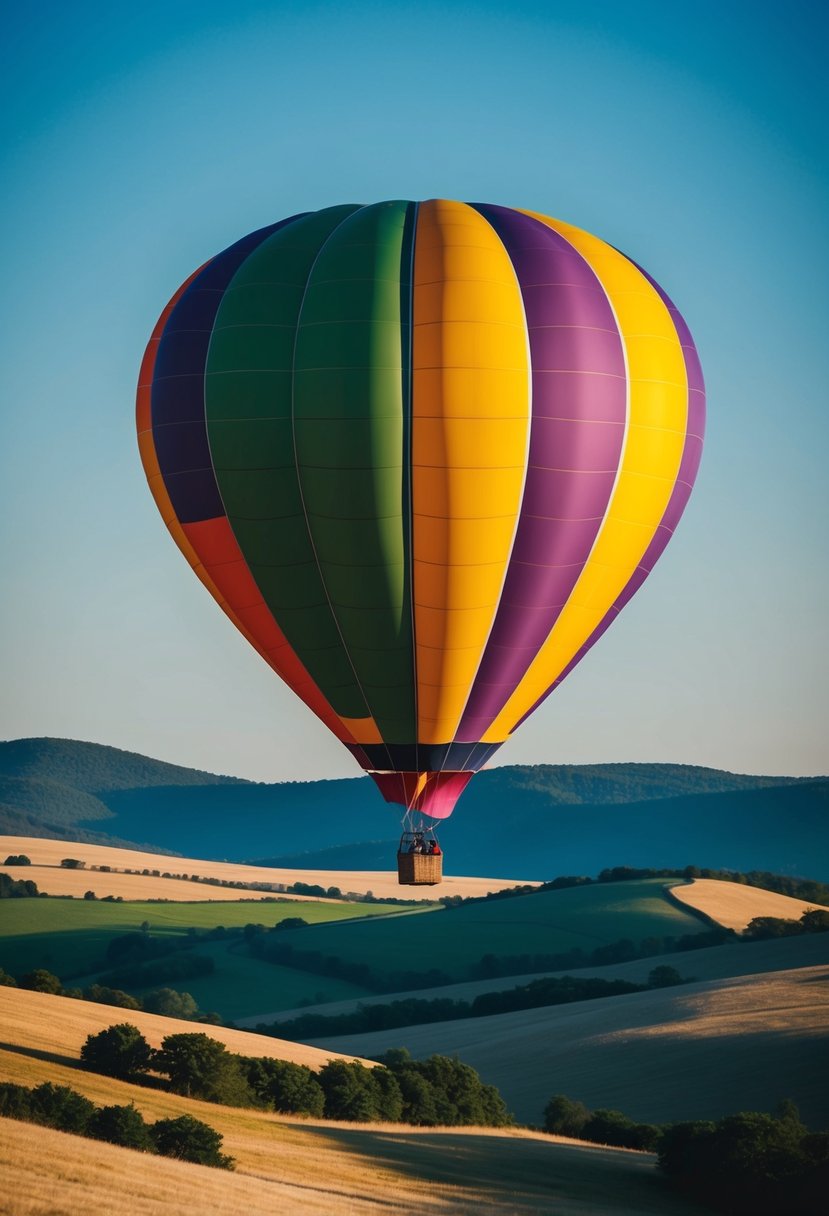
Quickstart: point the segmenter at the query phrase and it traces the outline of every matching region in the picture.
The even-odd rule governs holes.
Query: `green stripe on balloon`
[[[297,472],[293,431],[293,366],[299,316],[312,268],[327,239],[358,207],[343,205],[312,214],[270,237],[242,264],[225,292],[216,317],[208,355],[205,379],[206,414],[212,459],[221,497],[237,542],[264,599],[288,641],[340,716],[355,718],[367,717],[366,703],[346,653],[316,559]]]
[[[323,246],[310,273],[299,319],[294,364],[294,433],[302,496],[317,562],[347,656],[371,713],[386,742],[412,741],[416,735],[408,541],[408,472],[404,458],[404,381],[409,377],[402,328],[409,320],[401,316],[401,266],[409,266],[411,227],[407,222],[409,204],[391,201],[362,209],[343,221]]]

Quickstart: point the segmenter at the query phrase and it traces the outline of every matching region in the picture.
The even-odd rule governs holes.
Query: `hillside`
[[[475,980],[427,989],[420,989],[392,994],[366,995],[357,998],[291,1009],[280,1009],[236,1021],[239,1026],[255,1028],[260,1023],[276,1025],[306,1013],[330,1016],[352,1012],[358,1008],[410,998],[421,1000],[442,999],[471,1001],[480,994],[510,990],[545,976],[560,976],[572,974],[609,980],[619,979],[645,985],[653,968],[662,965],[674,967],[684,979],[715,980],[775,971],[796,969],[829,962],[829,935],[812,934],[802,936],[718,946],[669,953],[623,962],[574,969]]]
[[[105,1077],[77,1068],[78,1049],[86,1029],[82,1015],[110,1012],[61,998],[0,990],[0,1014],[9,1028],[0,1051],[0,1079],[33,1086],[47,1080],[73,1087],[101,1105],[133,1102],[149,1120],[188,1113],[209,1123],[224,1135],[224,1149],[238,1160],[234,1174],[153,1157],[26,1124],[0,1119],[0,1164],[4,1180],[4,1211],[13,1216],[76,1216],[79,1211],[99,1211],[118,1216],[200,1216],[207,1211],[223,1216],[244,1212],[263,1216],[285,1209],[313,1216],[456,1216],[473,1211],[488,1216],[626,1216],[692,1216],[702,1209],[668,1190],[648,1154],[596,1148],[528,1132],[475,1129],[423,1130],[407,1127],[326,1123],[213,1105]],[[274,1049],[273,1041],[207,1027],[235,1050]],[[296,1045],[279,1045],[280,1058],[289,1058]],[[147,1033],[141,1014],[129,1018]],[[171,1030],[188,1029],[187,1024],[171,1022]],[[93,1018],[87,1032],[101,1028]]]
[[[442,827],[441,838],[455,874],[517,873],[542,880],[561,873],[594,873],[608,865],[678,867],[693,864],[715,868],[768,869],[829,879],[829,840],[825,826],[829,782],[817,779],[741,775],[681,764],[503,766],[478,774],[461,801],[457,814]],[[400,815],[382,801],[369,778],[297,783],[257,784],[187,769],[109,747],[60,739],[25,739],[0,744],[0,776],[11,780],[0,789],[0,832],[111,843],[145,842],[160,852],[198,853],[205,858],[264,859],[280,868],[360,870],[385,869],[393,859]],[[79,803],[78,791],[95,801]]]
[[[714,923],[741,933],[753,918],[766,917],[799,920],[803,914],[815,905],[803,900],[741,884],[705,879],[696,879],[691,883],[673,888],[672,895],[683,904],[704,914]]]
[[[593,1107],[618,1108],[635,1119],[652,1122],[715,1118],[745,1109],[773,1110],[782,1098],[792,1098],[811,1127],[821,1129],[829,1123],[829,1100],[824,1079],[829,1071],[829,1005],[826,1000],[829,963],[812,967],[740,977],[510,1014],[314,1041],[318,1047],[371,1056],[405,1045],[416,1058],[434,1053],[455,1054],[478,1070],[484,1080],[497,1086],[520,1120],[537,1123],[551,1094],[564,1093]]]

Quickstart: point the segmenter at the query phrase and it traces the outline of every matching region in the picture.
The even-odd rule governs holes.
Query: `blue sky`
[[[825,773],[827,708],[827,314],[825,285],[827,208],[825,17],[812,3],[589,4],[316,4],[173,2],[125,6],[77,2],[19,6],[7,15],[7,55],[2,74],[2,247],[6,303],[1,334],[0,556],[3,570],[0,736],[55,735],[99,741],[204,768],[267,780],[353,774],[353,761],[236,634],[192,575],[163,528],[144,482],[134,439],[134,386],[146,339],[169,295],[196,266],[246,232],[297,211],[348,201],[441,196],[530,207],[587,228],[629,253],[662,283],[686,316],[700,351],[710,397],[707,445],[696,490],[676,537],[645,587],[587,659],[499,754],[500,763],[666,760],[766,773]]]

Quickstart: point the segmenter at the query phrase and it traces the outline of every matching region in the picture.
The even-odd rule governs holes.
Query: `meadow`
[[[37,968],[48,968],[63,979],[92,972],[100,967],[109,941],[119,935],[136,931],[147,922],[153,935],[182,937],[191,928],[205,932],[218,926],[241,927],[252,922],[272,927],[281,920],[300,915],[310,923],[388,916],[395,913],[424,910],[421,905],[399,906],[378,904],[304,900],[301,907],[292,901],[165,903],[147,901],[113,902],[47,898],[5,900],[0,925],[0,965],[14,975]],[[27,869],[15,868],[15,877],[25,877]]]
[[[294,948],[337,955],[343,960],[365,963],[380,975],[404,969],[426,971],[435,967],[460,980],[468,977],[469,968],[487,954],[508,955],[563,952],[578,947],[588,952],[624,938],[636,942],[649,937],[680,936],[704,932],[707,927],[699,917],[670,903],[663,893],[670,880],[648,880],[590,885],[465,905],[429,915],[350,925],[315,925],[288,939]]]

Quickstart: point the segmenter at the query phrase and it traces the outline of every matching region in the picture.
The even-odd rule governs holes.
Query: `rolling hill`
[[[473,1211],[483,1216],[592,1216],[692,1216],[703,1209],[672,1192],[656,1172],[652,1155],[593,1147],[516,1129],[420,1129],[390,1125],[342,1124],[218,1106],[88,1072],[78,1067],[78,1052],[85,1035],[112,1023],[114,1011],[57,997],[0,989],[0,1013],[7,1028],[0,1050],[0,1079],[30,1085],[48,1081],[74,1088],[101,1105],[134,1103],[149,1120],[189,1113],[222,1132],[225,1150],[238,1160],[234,1173],[152,1157],[33,1125],[0,1119],[0,1165],[4,1178],[3,1210],[12,1216],[76,1216],[79,1211],[101,1211],[117,1216],[199,1216],[206,1211],[222,1216],[243,1212],[264,1216],[284,1208],[311,1216],[452,1216]],[[322,1063],[314,1050],[207,1026],[207,1033],[248,1054],[270,1054]],[[188,1028],[188,1023],[130,1014],[149,1039]]]
[[[829,1102],[825,1082],[829,1064],[829,1005],[826,1000],[829,963],[818,966],[738,977],[554,1007],[314,1041],[317,1047],[375,1057],[394,1047],[407,1047],[416,1058],[436,1053],[456,1055],[476,1069],[486,1082],[496,1085],[521,1121],[539,1122],[550,1095],[560,1092],[594,1107],[615,1107],[636,1120],[658,1122],[715,1118],[746,1109],[773,1110],[783,1098],[792,1098],[815,1131],[829,1124]]]
[[[615,764],[580,766],[506,766],[479,773],[440,835],[455,874],[517,873],[542,880],[561,873],[594,873],[608,865],[675,867],[693,864],[715,868],[764,869],[829,879],[829,835],[826,830],[827,780],[740,775],[684,765]],[[203,858],[266,859],[268,864],[290,868],[360,870],[388,867],[394,853],[399,815],[382,802],[369,778],[265,785],[214,776],[99,745],[59,739],[23,739],[0,744],[0,832],[109,843],[144,842],[158,852],[199,853]]]

